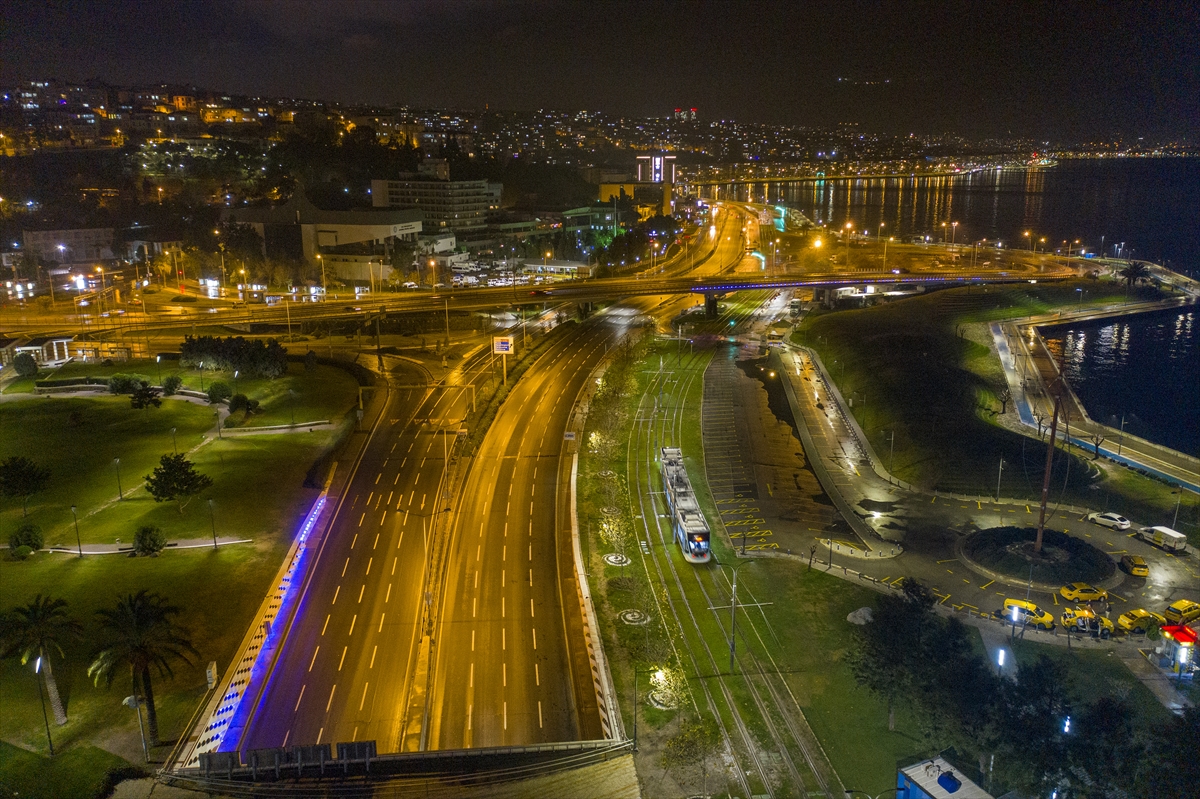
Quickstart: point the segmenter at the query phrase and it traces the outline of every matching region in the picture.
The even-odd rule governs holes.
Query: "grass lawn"
[[[1072,305],[1078,287],[1086,287],[1090,305],[1123,299],[1125,289],[1117,284],[1084,280],[1052,285],[1014,285],[948,289],[871,308],[809,315],[793,338],[816,349],[844,395],[858,394],[853,412],[878,453],[889,451],[891,431],[895,431],[894,473],[909,482],[926,488],[977,495],[994,494],[998,462],[1005,459],[1001,490],[1005,496],[1035,499],[1040,495],[1046,445],[994,423],[1003,377],[985,324],[991,321],[1029,316]],[[1107,469],[1114,477],[1103,481],[1101,468],[1073,450],[1069,475],[1063,470],[1067,455],[1058,456],[1052,500],[1090,507],[1106,506],[1136,518],[1170,520],[1167,507],[1173,510],[1176,498],[1167,485],[1122,469]],[[1180,528],[1187,533],[1196,516],[1200,498],[1187,497],[1180,515]],[[1152,289],[1138,289],[1146,299],[1156,296]]]
[[[252,539],[250,543],[211,549],[168,549],[156,558],[134,558],[114,554],[83,557],[39,551],[24,562],[0,559],[0,611],[27,602],[40,592],[67,600],[70,613],[84,625],[84,635],[67,646],[66,659],[54,665],[69,717],[67,726],[52,729],[57,747],[98,746],[136,760],[140,746],[135,715],[119,704],[130,688],[122,675],[110,689],[92,687],[86,673],[96,637],[95,611],[121,595],[143,589],[161,593],[184,610],[179,618],[201,656],[193,665],[174,663],[175,679],[154,676],[161,737],[168,742],[181,733],[206,688],[204,669],[210,659],[226,669],[291,541],[292,533],[318,491],[304,485],[311,467],[334,447],[347,426],[334,431],[251,436],[201,442],[200,432],[211,424],[208,407],[175,400],[153,410],[134,411],[124,397],[79,399],[34,399],[0,406],[0,457],[21,452],[48,467],[53,474],[48,490],[31,500],[29,518],[45,530],[47,545],[76,543],[70,503],[78,505],[80,535],[85,544],[132,540],[134,528],[145,523],[161,526],[169,540],[210,537],[214,522],[218,535]],[[43,752],[46,743],[37,690],[30,668],[10,659],[0,664],[0,738]],[[215,484],[180,513],[174,503],[155,503],[141,482],[161,454],[171,452],[171,426],[175,426],[178,445]],[[6,532],[21,517],[20,505],[6,500],[0,523]],[[120,455],[125,501],[117,502],[113,457]],[[72,427],[66,420],[76,410],[83,420]]]
[[[28,799],[61,799],[68,797],[83,799],[100,795],[109,788],[108,777],[109,772],[127,772],[132,775],[135,766],[123,759],[92,746],[83,746],[60,752],[51,758],[24,750],[0,741],[0,791],[5,796],[19,796]]]
[[[293,419],[299,423],[322,420],[338,420],[357,403],[357,382],[348,372],[333,366],[319,364],[309,372],[301,362],[289,361],[287,374],[274,380],[235,378],[232,373],[208,370],[183,369],[177,362],[156,362],[151,359],[106,365],[73,361],[54,371],[40,374],[39,379],[60,379],[90,377],[106,378],[118,373],[137,375],[156,385],[168,375],[177,374],[183,381],[183,387],[197,391],[206,390],[216,381],[224,382],[234,390],[260,402],[259,411],[252,415],[245,426],[258,426],[290,423]]]

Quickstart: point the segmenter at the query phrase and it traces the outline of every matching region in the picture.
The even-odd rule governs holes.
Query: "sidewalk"
[[[1038,332],[1040,326],[1183,307],[1180,300],[1087,310],[1069,314],[1044,315],[1015,322],[992,322],[989,327],[1021,422],[1037,431],[1039,415],[1043,430],[1049,426],[1053,411],[1054,400],[1048,389],[1059,377],[1059,367]],[[1112,461],[1145,471],[1200,494],[1200,460],[1092,420],[1070,387],[1062,396],[1069,420],[1069,442],[1093,454],[1097,448],[1091,437],[1098,434],[1105,438],[1099,447],[1100,454]],[[1068,441],[1068,427],[1060,411],[1060,434],[1064,441]],[[1019,367],[1019,360],[1029,367]]]
[[[90,544],[82,547],[82,555],[131,554],[134,548],[132,543],[125,543],[120,542],[111,544]],[[214,548],[214,538],[208,538],[193,538],[170,541],[166,544],[166,549],[183,549]],[[243,543],[252,543],[254,539],[223,536],[216,536],[216,546],[224,546]],[[78,556],[80,551],[78,547],[62,546],[58,547],[47,547],[44,551]]]

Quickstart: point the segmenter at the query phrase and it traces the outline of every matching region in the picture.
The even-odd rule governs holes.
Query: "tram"
[[[692,563],[707,563],[710,559],[710,528],[701,511],[686,471],[681,450],[675,447],[663,447],[661,451],[662,472],[675,538],[686,560]]]

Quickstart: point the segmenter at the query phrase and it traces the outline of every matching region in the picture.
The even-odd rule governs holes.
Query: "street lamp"
[[[1033,239],[1030,231],[1024,231],[1024,235],[1028,240],[1029,249],[1032,251],[1033,249]]]
[[[958,222],[951,222],[951,244],[953,247],[955,240],[955,230],[957,226]]]
[[[123,500],[123,492],[121,484],[120,471],[120,458],[116,457],[113,461],[115,466],[118,485],[118,501]]]
[[[77,506],[72,504],[71,510],[74,520],[74,525],[77,536],[78,555],[81,559],[83,555],[81,546],[81,542],[78,525],[77,512]]]
[[[44,696],[41,685],[42,681],[40,675],[40,667],[42,663],[42,657],[40,656],[35,659],[35,678],[37,681],[39,693],[39,701],[42,708],[50,756],[54,756],[54,752],[45,704]]]
[[[321,253],[317,253],[316,258],[320,264],[322,277],[322,291],[323,295],[322,300],[327,299],[327,290],[325,266]]]
[[[211,498],[206,501],[210,512],[210,523],[212,532],[214,551],[217,549],[217,537],[215,529],[215,520],[213,508],[213,501]]]

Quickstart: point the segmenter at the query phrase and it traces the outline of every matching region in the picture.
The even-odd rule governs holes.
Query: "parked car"
[[[1131,576],[1149,578],[1149,569],[1144,559],[1140,556],[1130,554],[1122,555],[1119,566]]]
[[[1127,632],[1139,634],[1145,633],[1151,628],[1163,625],[1167,620],[1160,614],[1138,608],[1123,613],[1117,620],[1118,627]]]
[[[1111,620],[1098,614],[1092,609],[1087,607],[1077,606],[1078,607],[1065,609],[1061,615],[1060,622],[1065,630],[1075,629],[1080,632],[1093,632],[1106,639],[1113,633],[1114,625]]]
[[[1200,617],[1200,603],[1182,598],[1168,607],[1163,615],[1168,623],[1176,625],[1181,624],[1186,624]]]
[[[1003,605],[1002,614],[1005,620],[1012,623],[1040,627],[1046,630],[1051,630],[1054,626],[1054,618],[1050,613],[1041,609],[1035,604],[1026,600],[1006,598]]]
[[[1186,550],[1187,539],[1183,534],[1163,526],[1156,526],[1139,529],[1137,537],[1170,552],[1181,552]]]
[[[1093,512],[1086,516],[1087,521],[1093,522],[1095,524],[1113,529],[1124,530],[1129,529],[1131,522],[1124,517],[1116,513],[1110,512],[1102,512],[1104,513]]]
[[[1096,588],[1086,583],[1077,582],[1066,585],[1061,588],[1059,593],[1064,599],[1074,602],[1087,602],[1103,600],[1107,600],[1107,591]]]

